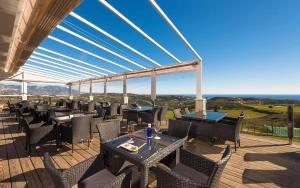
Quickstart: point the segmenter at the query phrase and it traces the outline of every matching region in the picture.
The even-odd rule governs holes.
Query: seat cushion
[[[171,170],[181,175],[192,180],[194,182],[200,184],[206,184],[209,178],[208,176],[183,164],[179,163],[176,167]]]
[[[92,188],[96,187],[99,188],[104,187],[108,185],[113,182],[113,181],[116,176],[115,176],[110,172],[106,169],[104,169],[83,180],[78,184],[78,188]]]

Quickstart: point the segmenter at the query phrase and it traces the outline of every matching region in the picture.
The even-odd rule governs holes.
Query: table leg
[[[147,167],[143,167],[141,173],[141,178],[140,187],[142,188],[146,188],[148,184],[148,182],[149,168]]]
[[[180,148],[179,148],[177,149],[176,150],[176,165],[180,163]]]

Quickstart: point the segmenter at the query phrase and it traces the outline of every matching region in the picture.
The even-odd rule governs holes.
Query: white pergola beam
[[[105,0],[99,0],[100,4],[101,3],[110,10],[116,15],[124,21],[139,33],[142,35],[152,43],[164,52],[170,57],[178,63],[181,63],[181,61],[172,54],[157,42],[151,37],[147,34],[141,29],[137,26],[131,21],[127,18],[121,13],[112,6]]]
[[[51,73],[41,70],[28,67],[23,67],[20,69],[25,71],[25,72],[27,71],[36,72],[40,74],[43,73],[41,74],[45,75],[43,74],[51,76],[56,79],[60,79],[59,80],[67,82],[70,81],[75,80],[73,79],[72,79],[60,76],[56,74]]]
[[[194,54],[197,58],[198,59],[201,61],[202,61],[202,59],[198,53],[197,52],[186,39],[183,35],[179,30],[168,17],[155,1],[156,0],[149,0],[149,1],[153,7],[154,7],[167,23],[175,32],[187,46]]]
[[[83,52],[92,56],[99,59],[114,65],[120,67],[129,71],[133,71],[133,70],[117,63],[113,61],[109,60],[105,58],[95,54],[83,49],[73,45],[64,41],[49,35],[48,38],[65,45],[77,50]]]
[[[79,73],[69,70],[67,70],[63,68],[51,65],[52,64],[43,63],[35,60],[29,59],[27,61],[33,62],[38,64],[46,66],[57,69],[64,71],[69,72],[72,74],[79,75],[86,78],[88,77],[85,75],[83,75]]]
[[[42,47],[38,47],[38,49],[51,53],[55,55],[56,55],[72,60],[82,64],[85,65],[89,66],[96,69],[108,72],[112,74],[116,74],[116,73],[107,69],[101,68],[103,67],[96,66],[92,64],[85,62],[81,60],[76,59],[69,56],[67,56],[63,54],[47,49]]]
[[[81,78],[79,76],[71,75],[66,74],[58,71],[55,71],[52,69],[45,68],[30,64],[26,64],[22,67],[24,68],[28,68],[35,69],[39,71],[43,71],[48,73],[55,74],[55,75],[65,77],[67,79],[77,80]]]
[[[90,40],[70,30],[60,25],[59,26],[58,24],[56,28],[61,30],[80,39],[100,49],[107,52],[120,58],[126,61],[139,67],[143,69],[145,69],[147,68],[143,66],[123,56],[105,47]]]
[[[69,15],[82,22],[92,28],[109,38],[123,46],[133,52],[148,60],[149,61],[158,66],[161,66],[161,64],[160,64],[154,60],[147,56],[141,52],[135,49],[126,43],[117,38],[99,27],[82,17],[77,14],[73,12],[72,11]]]
[[[63,82],[67,83],[67,81],[62,78],[60,78],[47,74],[43,73],[42,75],[41,72],[35,71],[34,70],[22,69],[26,76],[26,74],[31,74],[36,76],[49,78],[52,79]]]
[[[33,55],[32,54],[30,58],[36,59],[40,61],[46,62],[57,66],[65,68],[66,70],[70,70],[70,69],[74,71],[75,71],[79,72],[77,73],[83,76],[85,74],[91,76],[98,76],[97,74],[89,73],[91,72],[84,71],[80,69],[72,67],[72,66],[73,65],[69,66],[59,63],[47,60],[48,59],[44,59]]]
[[[69,62],[61,59],[57,58],[41,53],[35,51],[35,52],[32,53],[40,56],[41,56],[57,61],[59,61],[66,64],[77,67],[77,68],[84,69],[88,71],[93,72],[97,74],[103,75],[107,76],[108,74],[102,72],[96,71],[92,69],[81,66],[74,63]]]

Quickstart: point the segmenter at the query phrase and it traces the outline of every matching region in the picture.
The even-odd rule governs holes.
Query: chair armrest
[[[119,173],[118,177],[117,175],[113,182],[106,186],[109,187],[131,187],[131,183],[132,169],[131,171],[132,166],[128,167],[127,167]]]
[[[81,180],[86,178],[104,169],[104,161],[103,156],[104,155],[100,154],[99,155],[91,157],[90,159],[84,161],[77,164],[62,172],[64,177],[66,178],[70,186],[71,185],[72,186],[76,184]]]
[[[192,153],[184,149],[181,149],[180,152],[180,162],[185,165],[190,167],[198,171],[199,172],[206,174],[208,176],[210,176],[216,167],[216,162],[204,156],[199,156]]]
[[[194,182],[188,178],[181,175],[173,171],[162,163],[158,163],[154,169],[153,169],[156,174],[157,180],[157,187],[183,187],[181,188],[190,187],[196,188],[201,187],[209,187],[208,185],[204,185],[198,184]]]

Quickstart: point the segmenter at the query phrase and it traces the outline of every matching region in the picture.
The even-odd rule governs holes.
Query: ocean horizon
[[[204,94],[203,97],[209,99],[216,97],[220,97],[237,98],[248,98],[265,99],[282,100],[299,100],[300,102],[300,93],[299,95],[287,94]],[[188,96],[195,97],[195,94],[157,94],[163,96],[172,95],[177,96]]]

